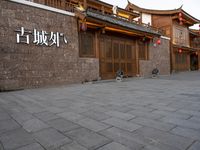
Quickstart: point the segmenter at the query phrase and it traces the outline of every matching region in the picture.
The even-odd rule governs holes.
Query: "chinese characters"
[[[68,42],[68,41],[65,36],[64,33],[55,32],[51,32],[49,33],[43,30],[41,31],[36,30],[38,29],[33,29],[33,33],[32,31],[25,30],[24,27],[21,27],[20,30],[16,30],[17,34],[16,36],[17,40],[17,43],[21,43],[30,44],[30,39],[34,40],[31,42],[36,45],[38,45],[51,46],[56,45],[56,47],[60,47],[61,39],[63,43],[67,44]],[[29,37],[32,36],[32,38]]]

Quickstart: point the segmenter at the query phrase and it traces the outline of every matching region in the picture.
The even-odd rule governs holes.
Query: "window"
[[[187,28],[185,28],[178,26],[174,26],[173,29],[173,43],[176,44],[182,45],[185,46],[189,46],[189,37]]]
[[[94,33],[90,32],[80,32],[79,36],[80,48],[80,56],[83,57],[95,57],[95,53],[94,38]]]
[[[146,42],[140,41],[138,42],[139,54],[139,59],[142,60],[147,60],[148,56],[148,48]]]

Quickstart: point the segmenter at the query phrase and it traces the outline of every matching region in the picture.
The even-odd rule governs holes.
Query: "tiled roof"
[[[86,12],[87,17],[95,18],[96,19],[107,22],[113,24],[117,25],[133,30],[137,31],[142,32],[148,33],[156,35],[162,35],[158,32],[160,31],[153,30],[150,26],[146,26],[140,25],[136,23],[127,21],[128,20],[124,20],[120,18],[118,18],[114,16],[103,14],[96,12],[92,11],[88,9]]]

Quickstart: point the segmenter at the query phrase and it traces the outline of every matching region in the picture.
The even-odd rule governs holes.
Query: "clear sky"
[[[182,8],[187,12],[196,18],[200,20],[200,0],[129,0],[131,2],[135,4],[140,7],[150,9],[155,9],[166,10],[179,8],[182,4],[183,6]],[[128,2],[127,1],[127,0],[100,0],[107,3],[118,6],[118,7],[125,8]],[[199,29],[198,25],[194,27],[197,29]]]

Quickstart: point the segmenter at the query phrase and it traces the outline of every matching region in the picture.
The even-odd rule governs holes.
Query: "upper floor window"
[[[184,46],[189,46],[189,38],[188,29],[183,27],[175,26],[173,28],[173,43],[176,44]]]

